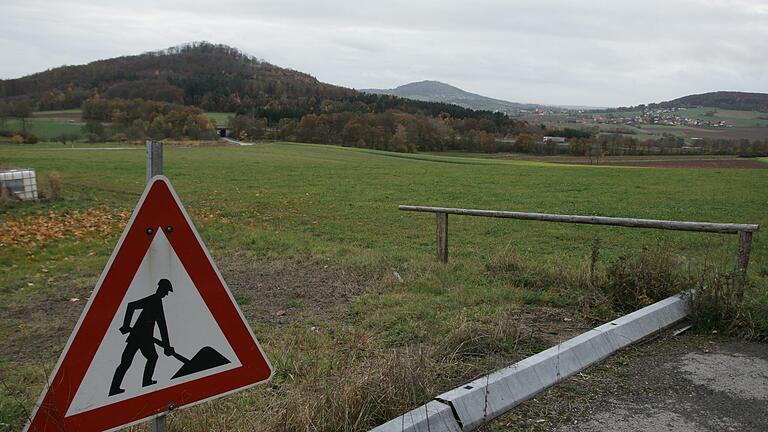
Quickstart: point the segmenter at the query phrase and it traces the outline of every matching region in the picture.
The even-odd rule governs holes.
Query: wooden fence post
[[[442,263],[447,263],[448,259],[448,213],[436,213],[437,227],[437,252],[438,258]]]
[[[752,238],[752,232],[746,231],[739,231],[739,245],[738,254],[737,271],[746,273],[750,257]]]

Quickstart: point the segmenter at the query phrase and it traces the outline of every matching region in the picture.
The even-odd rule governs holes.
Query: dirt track
[[[721,169],[725,168],[730,169],[768,169],[768,163],[764,163],[756,159],[749,158],[729,157],[705,156],[696,157],[690,156],[629,156],[625,157],[606,157],[601,159],[597,165],[604,166],[652,167],[661,168],[708,168]],[[534,160],[555,163],[590,165],[589,159],[584,157],[541,157]]]
[[[650,167],[665,168],[725,168],[748,169],[768,169],[768,164],[752,159],[738,158],[740,159],[718,159],[714,160],[704,159],[663,160],[635,161],[625,161],[600,163],[603,165],[618,166]]]

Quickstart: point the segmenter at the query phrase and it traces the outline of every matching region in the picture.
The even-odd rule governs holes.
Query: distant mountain
[[[684,108],[697,107],[710,107],[735,110],[754,111],[768,112],[768,93],[755,93],[724,91],[720,91],[686,96],[669,101],[647,105],[651,107],[673,108],[678,107]]]
[[[511,114],[518,113],[522,110],[530,110],[544,107],[540,105],[516,103],[492,98],[468,92],[453,86],[437,81],[431,81],[427,80],[403,85],[393,89],[361,89],[360,91],[368,93],[390,95],[423,101],[455,104],[469,109],[495,111]]]

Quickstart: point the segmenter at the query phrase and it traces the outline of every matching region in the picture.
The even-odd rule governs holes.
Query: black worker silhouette
[[[122,334],[129,334],[126,341],[127,344],[122,354],[120,363],[115,371],[110,388],[109,396],[120,394],[126,391],[121,388],[124,377],[130,367],[137,352],[141,352],[145,358],[146,362],[143,374],[142,386],[146,387],[157,383],[152,379],[158,357],[154,344],[162,347],[166,356],[172,356],[182,363],[181,367],[170,379],[174,379],[231,363],[230,361],[213,348],[209,346],[204,346],[190,359],[178,354],[170,344],[162,301],[164,297],[173,291],[170,281],[166,279],[160,279],[156,293],[128,304],[123,324],[119,329]],[[142,309],[134,326],[130,326],[134,312],[138,309]],[[159,328],[161,340],[154,337],[155,324]]]
[[[153,375],[158,356],[155,347],[157,342],[163,347],[165,355],[170,356],[176,354],[169,340],[162,300],[168,293],[173,292],[172,285],[168,279],[160,279],[155,293],[141,299],[128,303],[123,325],[119,329],[122,334],[129,334],[126,341],[127,344],[122,354],[120,363],[115,371],[109,393],[109,397],[126,391],[121,388],[124,377],[132,363],[135,356],[139,350],[146,360],[143,375],[142,386],[146,387],[156,383],[153,379]],[[139,309],[141,311],[135,324],[132,328],[131,323],[134,312]],[[156,325],[158,326],[162,340],[156,341],[154,331]]]

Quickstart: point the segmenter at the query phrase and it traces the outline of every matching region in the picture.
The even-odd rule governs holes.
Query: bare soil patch
[[[82,287],[75,290],[83,293],[83,298],[70,294],[61,294],[51,298],[39,298],[20,305],[0,305],[0,331],[4,335],[3,342],[0,346],[0,361],[21,362],[29,362],[33,363],[48,359],[55,359],[74,327],[87,301],[87,294],[92,287]]]
[[[219,260],[219,268],[245,315],[251,324],[264,323],[280,325],[313,318],[328,319],[341,315],[344,307],[364,292],[374,290],[376,286],[370,278],[350,270],[311,262],[283,259],[261,259],[253,260],[234,255]],[[14,304],[4,301],[0,306],[0,334],[4,335],[0,350],[0,361],[14,362],[56,357],[63,346],[81,314],[96,281],[97,274],[87,279],[72,273],[67,277],[61,277],[52,283],[54,295],[35,295],[21,303]]]
[[[66,274],[42,273],[33,278],[34,282],[20,291],[5,294],[0,300],[0,361],[38,363],[55,359],[65,344],[77,321],[99,276],[99,272],[86,267],[78,268]]]
[[[593,323],[584,317],[577,311],[544,306],[522,305],[517,311],[517,320],[520,326],[524,327],[534,335],[540,338],[546,345],[543,350],[563,342],[593,328]]]
[[[229,255],[218,260],[219,269],[248,320],[254,323],[286,324],[301,320],[315,318],[326,319],[337,317],[343,308],[365,292],[375,291],[377,287],[373,279],[366,275],[347,269],[321,264],[317,262],[287,259],[253,259],[240,255]]]
[[[715,160],[707,159],[662,160],[642,161],[608,162],[608,165],[645,167],[672,168],[720,168],[743,169],[768,169],[768,164],[752,159],[740,158],[738,159],[719,159]]]
[[[752,158],[744,158],[729,156],[611,156],[601,158],[597,165],[602,166],[654,167],[661,168],[720,168],[743,169],[768,169],[768,164]],[[588,158],[572,156],[550,156],[538,157],[534,156],[526,159],[543,162],[586,165],[590,164]]]

